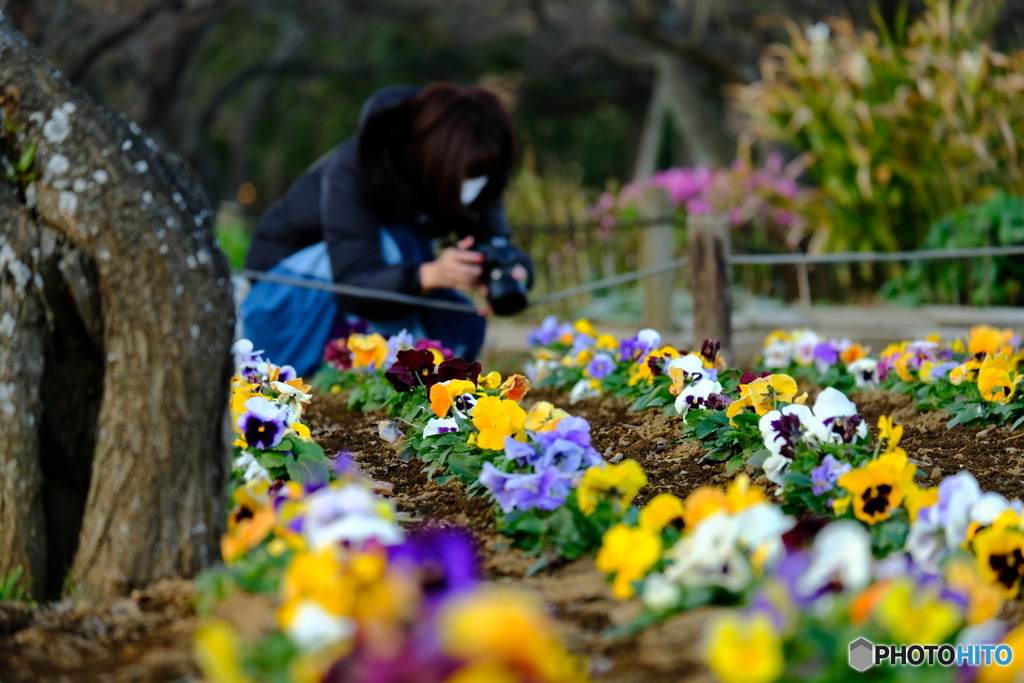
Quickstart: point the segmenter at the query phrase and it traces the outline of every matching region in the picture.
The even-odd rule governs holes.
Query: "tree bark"
[[[0,256],[0,302],[11,316],[0,319],[0,414],[17,419],[13,438],[0,441],[0,547],[17,549],[0,555],[0,573],[24,565],[38,597],[55,591],[70,562],[70,577],[78,589],[98,595],[118,594],[162,577],[192,575],[218,558],[228,458],[220,427],[230,374],[233,309],[228,264],[213,238],[209,205],[192,173],[174,157],[162,155],[137,126],[95,104],[44,63],[33,48],[0,15],[0,94],[4,99],[4,168],[35,144],[34,183],[24,172],[14,181],[0,181],[0,239],[12,244],[7,262]],[[48,504],[58,484],[84,499],[84,506]],[[26,270],[29,284],[18,288]]]

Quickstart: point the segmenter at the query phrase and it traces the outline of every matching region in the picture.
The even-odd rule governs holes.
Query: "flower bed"
[[[835,633],[868,634],[874,642],[940,644],[1018,641],[1023,633],[999,617],[1005,601],[1019,598],[1023,570],[1024,528],[1021,503],[982,489],[967,470],[929,486],[916,480],[922,473],[900,445],[904,427],[881,415],[875,443],[856,405],[834,386],[823,389],[810,407],[793,377],[770,371],[733,376],[717,367],[713,346],[705,341],[701,352],[688,354],[653,342],[634,357],[635,340],[658,338],[651,329],[621,343],[614,364],[595,374],[592,359],[617,343],[592,332],[584,320],[570,326],[549,319],[531,338],[537,347],[534,373],[552,385],[633,398],[633,409],[663,405],[682,416],[682,438],[703,443],[706,458],[728,462],[727,468],[760,471],[775,488],[776,508],[741,475],[725,491],[702,487],[683,500],[670,495],[655,497],[633,518],[610,529],[598,554],[598,567],[612,575],[617,597],[641,594],[647,610],[626,628],[641,628],[678,611],[709,603],[743,605],[743,617],[722,616],[710,625],[705,653],[709,665],[721,681],[770,681],[794,677],[830,680],[844,670],[849,640]],[[1011,334],[978,328],[959,356],[950,348],[948,371],[972,383],[953,400],[956,410],[989,419],[1013,414],[1017,341]],[[845,352],[848,367],[867,355],[865,349],[816,341],[803,352],[806,365],[826,355],[833,365]],[[905,371],[921,350],[904,344],[883,355],[885,361]],[[936,365],[936,357],[916,360],[915,371]],[[900,617],[935,628],[907,630]],[[994,666],[980,677],[1005,675],[1007,670]],[[950,669],[936,669],[934,680],[955,675]],[[994,402],[1010,410],[985,409]]]

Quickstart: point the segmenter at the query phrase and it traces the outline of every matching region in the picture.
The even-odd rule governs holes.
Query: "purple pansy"
[[[503,512],[507,514],[517,509],[525,511],[535,508],[548,511],[556,509],[564,504],[569,491],[568,484],[559,478],[560,472],[556,467],[550,467],[541,472],[530,474],[521,474],[507,473],[497,469],[492,463],[485,462],[479,478],[480,482],[493,493]]]
[[[451,595],[473,589],[479,582],[476,553],[472,540],[465,532],[452,529],[427,529],[415,533],[401,544],[388,547],[388,564],[398,569],[416,574],[425,595],[430,602],[436,605]]]
[[[560,438],[574,443],[583,449],[583,464],[589,467],[603,463],[603,459],[591,445],[590,424],[586,419],[574,416],[568,416],[561,419],[554,430],[543,432],[532,433],[532,437],[546,452]]]
[[[836,460],[832,454],[827,454],[823,460],[821,465],[810,472],[813,485],[812,492],[816,495],[821,495],[833,489],[836,481],[845,473],[851,471],[852,467],[850,464]]]
[[[596,380],[602,380],[615,371],[616,365],[613,359],[608,354],[600,353],[595,355],[586,368],[590,377]]]
[[[290,415],[288,409],[273,402],[261,396],[254,396],[246,401],[244,405],[247,412],[241,415],[237,424],[238,429],[242,432],[249,447],[264,450],[273,448],[280,444],[287,428],[287,421]]]
[[[544,320],[541,325],[529,334],[527,340],[528,345],[533,346],[547,346],[558,340],[559,334],[559,325],[558,318],[553,315],[549,315]]]
[[[505,454],[508,459],[516,462],[521,466],[528,464],[532,464],[538,460],[541,454],[534,447],[527,443],[521,442],[508,435],[505,440]]]

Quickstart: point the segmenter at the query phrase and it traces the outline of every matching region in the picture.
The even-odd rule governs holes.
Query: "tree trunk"
[[[177,158],[162,155],[137,126],[95,104],[44,63],[33,48],[0,15],[0,95],[5,120],[0,145],[8,180],[0,180],[0,405],[7,433],[0,443],[0,549],[0,574],[22,565],[36,597],[59,592],[69,571],[76,588],[98,595],[120,593],[162,577],[189,576],[218,558],[228,458],[220,427],[230,378],[233,311],[228,264],[213,239],[210,208],[192,173]],[[32,168],[16,170],[17,160],[34,145],[37,150]]]

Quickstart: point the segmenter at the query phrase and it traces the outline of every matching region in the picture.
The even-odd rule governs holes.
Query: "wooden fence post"
[[[671,218],[674,211],[665,188],[652,186],[647,189],[642,202],[641,217],[644,223],[640,230],[640,268],[646,268],[675,259],[675,241],[674,228]],[[674,272],[668,272],[647,277],[644,282],[644,297],[642,319],[642,326],[655,329],[664,334],[670,332],[674,327],[672,317],[672,294],[675,278]]]
[[[694,314],[694,350],[698,349],[703,340],[708,339],[721,342],[720,352],[731,365],[735,360],[732,339],[732,315],[730,249],[729,220],[725,214],[693,215],[688,220],[688,252],[693,278],[692,287]]]

